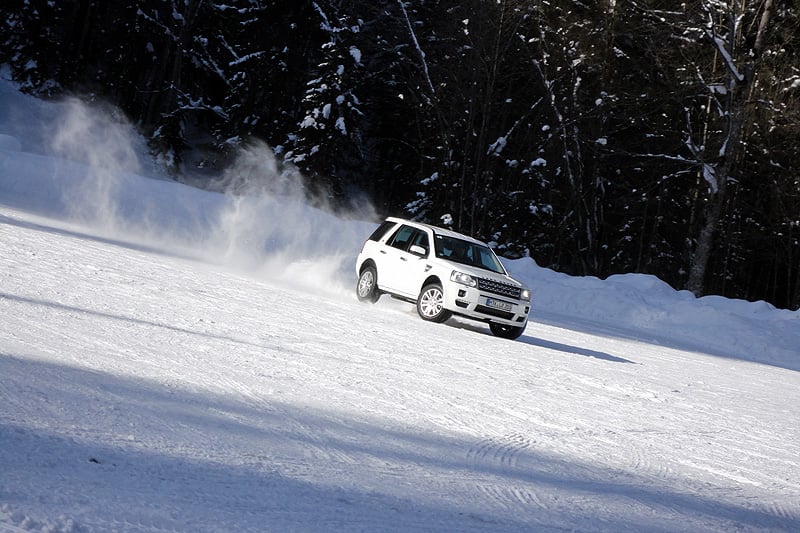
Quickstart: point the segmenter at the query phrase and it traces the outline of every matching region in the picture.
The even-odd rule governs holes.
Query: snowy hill
[[[0,92],[0,531],[800,531],[800,314],[766,305],[679,293],[652,277],[572,278],[540,268],[528,259],[508,263],[534,290],[534,312],[525,334],[517,342],[497,340],[484,325],[454,319],[441,326],[420,321],[411,305],[386,298],[373,305],[358,304],[353,294],[355,253],[374,225],[368,210],[345,221],[301,203],[293,179],[277,171],[266,148],[254,147],[240,162],[259,184],[247,195],[235,197],[201,191],[153,176],[129,127],[74,102],[48,105],[20,96],[5,83]]]

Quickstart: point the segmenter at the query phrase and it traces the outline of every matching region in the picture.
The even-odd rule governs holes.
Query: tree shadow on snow
[[[5,299],[11,301],[37,306],[43,306],[58,310],[87,315],[94,317],[122,321],[140,325],[166,329],[178,333],[193,335],[234,343],[247,345],[258,348],[262,348],[262,345],[240,339],[237,339],[208,332],[204,332],[153,321],[127,316],[98,311],[86,308],[63,304],[57,302],[14,295],[0,291],[0,299]]]
[[[247,397],[234,390],[224,395],[190,391],[148,380],[121,377],[97,370],[72,367],[0,353],[0,397],[5,397],[0,412],[0,491],[4,502],[0,522],[22,520],[45,529],[65,519],[74,527],[132,530],[324,531],[515,531],[576,529],[581,530],[667,532],[679,524],[717,530],[770,528],[792,530],[798,518],[714,497],[713,486],[707,494],[685,488],[692,480],[612,469],[563,454],[537,451],[535,439],[519,443],[519,436],[479,440],[459,434],[429,434],[391,419],[376,419],[369,410],[340,412],[274,401],[274,396]]]
[[[55,221],[51,224],[45,224],[45,221],[37,222],[17,219],[0,214],[0,224],[8,225],[30,230],[49,233],[81,240],[87,240],[124,248],[140,252],[166,256],[182,259],[197,260],[199,257],[178,253],[174,250],[168,250],[166,245],[156,246],[119,238],[106,237],[74,229],[68,229],[57,226]],[[74,223],[77,229],[79,223]]]

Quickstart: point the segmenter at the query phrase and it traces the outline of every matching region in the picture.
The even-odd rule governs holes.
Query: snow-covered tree
[[[363,22],[342,9],[339,2],[319,0],[312,3],[314,18],[323,37],[315,56],[318,60],[317,64],[306,74],[308,78],[300,107],[299,121],[282,148],[284,160],[297,166],[316,178],[322,185],[331,186],[334,194],[340,195],[343,189],[342,183],[350,179],[354,170],[359,167],[363,114],[361,110],[362,103],[359,96],[359,86],[364,77],[360,34]]]

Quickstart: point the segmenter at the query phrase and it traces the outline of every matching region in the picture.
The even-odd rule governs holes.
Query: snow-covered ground
[[[715,531],[799,531],[800,522],[800,314],[767,305],[678,293],[651,276],[625,275],[603,280],[563,276],[521,259],[507,265],[534,289],[535,309],[525,334],[517,342],[494,338],[485,325],[453,319],[442,326],[421,321],[410,304],[386,298],[371,306],[355,301],[353,259],[374,224],[367,210],[344,220],[299,202],[291,177],[279,174],[264,147],[253,147],[240,162],[260,193],[236,197],[205,192],[159,178],[143,163],[141,143],[126,125],[77,103],[46,104],[22,97],[5,81],[0,86],[0,531]]]

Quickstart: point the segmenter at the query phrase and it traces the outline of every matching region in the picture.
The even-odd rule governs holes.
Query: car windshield
[[[445,259],[459,263],[484,269],[495,273],[506,274],[505,270],[492,250],[487,246],[452,237],[437,234],[435,237],[435,247],[436,257]]]

